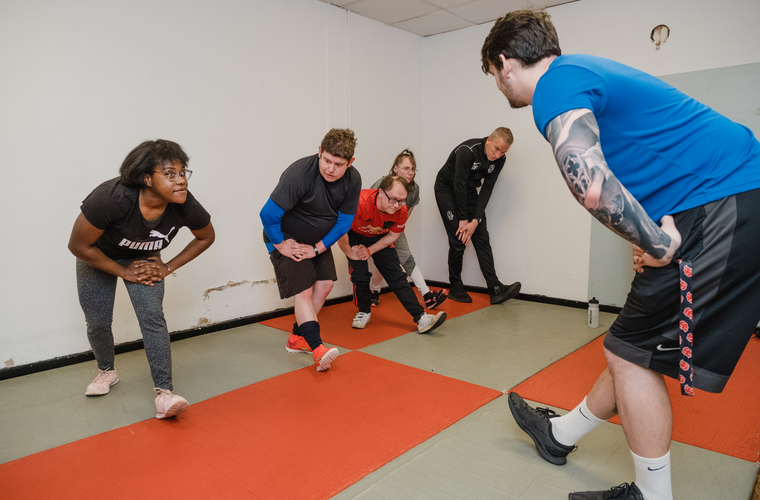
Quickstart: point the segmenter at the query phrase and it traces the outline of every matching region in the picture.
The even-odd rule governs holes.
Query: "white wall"
[[[554,166],[551,152],[535,129],[530,108],[511,110],[502,94],[497,91],[493,78],[483,74],[480,68],[480,48],[492,25],[488,24],[430,38],[425,40],[425,72],[423,81],[425,86],[423,119],[424,169],[430,175],[421,181],[425,198],[433,202],[423,207],[425,227],[423,244],[431,251],[435,248],[447,248],[445,233],[433,200],[432,185],[436,174],[454,147],[464,140],[488,135],[498,126],[510,127],[516,139],[507,156],[507,160],[493,193],[487,210],[488,224],[498,275],[503,282],[522,281],[523,293],[540,294],[573,299],[585,294],[588,259],[577,258],[588,255],[588,237],[578,237],[577,231],[588,231],[588,221],[583,210],[575,206]],[[485,286],[473,248],[467,248],[463,278],[467,285]],[[448,282],[446,258],[439,258],[432,262],[423,261],[426,276]]]
[[[88,350],[83,317],[76,295],[73,258],[65,247],[81,201],[99,182],[115,176],[124,156],[143,139],[167,138],[181,143],[191,157],[191,190],[210,212],[218,234],[215,246],[167,280],[166,315],[172,332],[292,305],[279,299],[261,235],[258,213],[284,168],[299,157],[314,153],[328,127],[351,125],[359,138],[356,160],[366,186],[383,174],[400,148],[413,148],[419,160],[422,203],[410,222],[410,243],[428,279],[447,280],[444,235],[431,191],[435,175],[453,147],[466,138],[486,135],[497,126],[511,126],[517,139],[489,207],[489,222],[499,273],[504,281],[521,280],[525,292],[585,301],[588,282],[590,218],[572,200],[557,173],[548,147],[534,127],[530,110],[510,110],[490,78],[480,73],[479,50],[491,24],[423,39],[313,0],[138,0],[107,2],[92,0],[3,0],[0,4],[0,156],[4,193],[1,199],[4,273],[0,299],[0,362],[19,365]],[[565,52],[588,52],[614,58],[658,75],[758,62],[758,34],[754,31],[760,8],[757,0],[670,0],[586,0],[551,9]],[[139,330],[123,286],[119,285],[114,325],[117,343],[139,338]],[[650,29],[661,22],[673,28],[671,38],[658,53],[647,39]],[[468,250],[464,279],[470,285],[484,284],[472,252]],[[343,256],[336,257],[340,278],[332,295],[350,293]],[[173,256],[190,238],[186,228],[164,255]]]
[[[211,214],[218,238],[209,250],[168,279],[164,308],[171,332],[290,306],[293,300],[279,300],[272,268],[262,241],[258,213],[285,168],[296,159],[315,153],[327,128],[353,126],[359,140],[356,163],[369,183],[386,170],[396,151],[419,139],[419,87],[412,76],[418,68],[422,38],[355,16],[347,23],[347,11],[313,0],[182,0],[101,2],[97,0],[46,1],[4,0],[0,6],[0,163],[3,172],[2,229],[4,240],[0,256],[6,264],[0,296],[0,362],[18,365],[88,350],[84,321],[75,290],[74,258],[65,247],[82,199],[99,183],[115,176],[126,154],[143,140],[161,138],[175,140],[187,150],[194,175],[189,188]],[[123,285],[119,284],[113,329],[118,343],[140,338],[139,329]],[[337,258],[340,279],[332,295],[350,294],[344,257]],[[164,254],[174,256],[191,237],[186,228]],[[355,105],[350,116],[347,71],[350,66]]]
[[[570,196],[559,174],[549,147],[535,127],[530,109],[512,110],[496,88],[492,78],[480,72],[480,48],[493,23],[426,38],[423,47],[425,55],[423,124],[424,168],[432,173],[423,180],[423,197],[431,199],[434,174],[457,144],[465,139],[487,135],[497,126],[511,127],[516,141],[508,153],[507,162],[498,182],[487,211],[497,271],[503,282],[522,281],[523,292],[583,301],[587,300],[591,235],[591,218]],[[563,53],[588,53],[614,59],[656,75],[669,74],[759,62],[760,33],[755,26],[760,16],[760,3],[755,0],[668,0],[583,0],[548,9],[558,32]],[[428,222],[421,234],[413,234],[412,245],[420,253],[429,255],[445,247],[445,236],[433,202],[423,206],[420,211]],[[465,283],[484,286],[473,250],[469,248],[465,258]],[[426,277],[447,281],[445,259],[423,260]],[[668,40],[658,52],[649,38],[651,30],[659,24],[666,24],[673,30]],[[617,245],[613,251],[630,251],[630,247]]]

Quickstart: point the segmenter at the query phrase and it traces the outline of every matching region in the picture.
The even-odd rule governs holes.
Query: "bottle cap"
[[[594,296],[590,301],[589,299],[589,304],[599,304],[599,302]]]

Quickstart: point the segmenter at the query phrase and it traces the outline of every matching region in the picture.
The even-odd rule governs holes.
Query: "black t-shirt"
[[[487,158],[484,147],[487,138],[467,140],[454,149],[437,175],[434,189],[444,189],[453,190],[457,208],[457,216],[459,220],[480,219],[484,216],[486,207],[497,179],[505,163],[506,155],[492,162]]]
[[[202,229],[210,223],[210,216],[188,190],[186,202],[182,204],[169,203],[162,215],[156,221],[146,221],[139,208],[139,188],[131,188],[122,184],[118,177],[103,183],[93,190],[82,203],[81,210],[88,222],[104,232],[94,245],[108,257],[114,259],[127,259],[140,257],[167,247],[182,226],[186,226],[192,230]]]
[[[361,178],[359,172],[353,166],[349,167],[341,178],[331,183],[326,181],[320,173],[318,155],[313,155],[296,161],[285,170],[271,195],[271,199],[286,212],[281,219],[281,229],[286,239],[290,238],[303,243],[313,245],[320,241],[336,224],[339,212],[349,215],[356,214],[361,188]]]

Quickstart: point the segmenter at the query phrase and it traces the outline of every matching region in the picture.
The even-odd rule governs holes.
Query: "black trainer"
[[[547,461],[555,465],[564,465],[567,461],[566,456],[577,449],[577,447],[560,444],[554,438],[551,431],[551,418],[560,417],[554,411],[547,408],[532,408],[516,392],[511,392],[508,397],[509,408],[518,426],[531,437],[540,455]]]
[[[606,491],[594,491],[571,493],[569,495],[569,500],[644,500],[644,496],[638,487],[632,482],[631,484],[625,483]]]
[[[371,303],[371,307],[379,307],[379,302],[380,292],[372,291],[371,294],[371,300],[370,298]]]
[[[445,290],[433,291],[431,290],[423,296],[425,304],[425,308],[429,310],[435,309],[437,307],[445,301],[447,297],[447,291]]]
[[[466,303],[471,303],[472,299],[470,295],[466,292],[462,284],[458,284],[450,287],[448,294],[449,299],[457,302]]]
[[[503,285],[498,285],[493,288],[489,293],[490,297],[490,303],[493,305],[502,303],[510,299],[515,297],[520,292],[521,286],[521,282],[516,282],[506,287]]]

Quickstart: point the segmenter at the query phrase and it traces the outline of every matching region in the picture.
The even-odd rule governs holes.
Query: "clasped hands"
[[[284,256],[292,259],[297,262],[316,257],[316,254],[314,250],[313,245],[303,244],[292,239],[287,239],[278,245],[274,245],[277,250]]]
[[[131,282],[140,283],[149,286],[154,286],[154,282],[160,282],[165,276],[169,274],[169,267],[158,257],[148,257],[150,258],[132,261],[126,268],[124,279]]]

